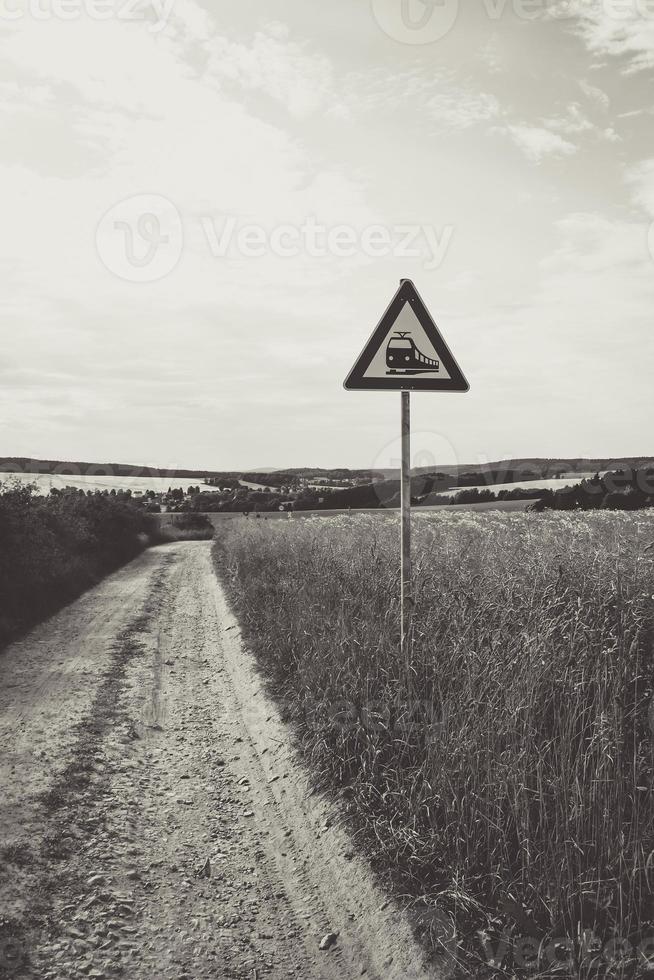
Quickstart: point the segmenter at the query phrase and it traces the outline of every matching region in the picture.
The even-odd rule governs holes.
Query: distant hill
[[[169,469],[126,464],[34,459],[23,457],[0,457],[0,472],[84,475],[113,475],[123,477],[154,477],[168,479],[188,479],[200,482],[210,478],[236,481],[255,472],[264,484],[266,475],[270,476],[269,485],[277,485],[282,481],[293,482],[291,478],[310,480],[369,480],[393,480],[399,478],[399,469],[361,469],[308,467],[227,471],[213,470]],[[654,455],[611,458],[517,458],[484,463],[470,463],[453,466],[434,466],[414,468],[413,476],[434,475],[453,478],[453,482],[458,484],[465,475],[492,474],[496,479],[492,482],[504,482],[502,476],[512,473],[532,474],[534,478],[554,478],[558,475],[594,473],[614,469],[654,467]]]
[[[95,463],[80,461],[45,460],[20,457],[0,457],[0,472],[13,472],[50,475],[54,474],[85,475],[97,476],[102,475],[126,477],[149,477],[169,479],[196,479],[201,482],[208,477],[217,477],[238,479],[242,471],[230,473],[224,471],[202,470],[170,469],[114,463]]]
[[[581,474],[611,469],[629,468],[643,468],[654,465],[654,454],[644,456],[591,458],[543,458],[539,457],[506,459],[488,462],[463,463],[457,466],[449,466],[436,464],[411,469],[413,476],[439,474],[451,477],[456,477],[478,473],[503,473],[513,471],[532,473],[538,478],[542,477],[553,478],[559,473],[569,474],[576,473]],[[399,468],[363,470],[340,468],[329,469],[303,467],[305,468],[287,468],[283,470],[251,470],[247,472],[272,475],[281,473],[309,479],[322,478],[337,479],[385,479],[390,480],[399,478]]]
[[[574,473],[582,473],[601,470],[628,468],[643,468],[654,464],[654,455],[628,457],[580,458],[518,458],[501,460],[487,463],[462,464],[457,467],[422,467],[413,471],[417,473],[427,473],[436,470],[450,475],[463,474],[471,472],[493,472],[505,470],[529,470],[538,471],[538,475],[552,478],[557,472]]]
[[[634,457],[574,458],[551,458],[531,457],[507,459],[488,462],[463,463],[457,466],[433,465],[413,468],[412,472],[414,476],[438,473],[453,477],[477,473],[499,473],[510,471],[533,472],[535,476],[553,478],[558,473],[585,473],[611,469],[629,468],[642,468],[654,465],[654,454]],[[399,468],[364,469],[301,467],[279,469],[251,468],[244,472],[251,474],[277,476],[271,483],[278,482],[281,475],[298,477],[311,480],[323,478],[332,479],[399,479]]]

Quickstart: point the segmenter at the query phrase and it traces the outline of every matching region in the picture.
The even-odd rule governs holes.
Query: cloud
[[[481,58],[487,69],[492,74],[499,74],[505,70],[505,59],[500,37],[499,33],[494,33],[481,48]]]
[[[518,125],[509,125],[506,130],[516,145],[531,162],[540,163],[545,157],[552,156],[558,157],[574,155],[577,151],[576,145],[565,139],[557,133],[540,126]]]
[[[208,44],[209,56],[207,71],[217,79],[237,84],[242,90],[260,92],[283,105],[292,116],[303,119],[335,104],[337,99],[332,66],[329,60],[308,50],[306,45],[297,44],[280,35],[279,28],[272,24],[270,33],[256,32],[250,44],[235,43],[224,37],[215,38]]]
[[[289,393],[266,387],[270,364],[269,347],[276,340],[311,356],[315,335],[297,326],[316,316],[316,292],[320,293],[320,316],[335,319],[343,299],[334,284],[360,266],[337,256],[284,258],[269,253],[258,259],[213,257],[199,219],[206,216],[219,226],[230,216],[271,229],[283,222],[298,223],[311,216],[328,227],[344,222],[366,226],[382,217],[367,204],[361,183],[298,137],[294,120],[332,105],[331,70],[325,58],[314,60],[273,25],[236,44],[220,35],[217,22],[191,3],[178,3],[165,31],[154,35],[145,23],[36,21],[25,17],[0,35],[0,51],[15,80],[0,86],[0,114],[10,126],[0,162],[0,270],[13,287],[0,298],[0,315],[12,324],[11,353],[15,364],[32,366],[35,380],[16,378],[12,398],[4,396],[0,431],[8,449],[34,447],[39,433],[54,425],[65,443],[70,426],[76,426],[72,438],[93,440],[93,432],[125,432],[133,410],[155,441],[162,411],[171,412],[171,397],[187,421],[202,414],[178,388],[183,382],[209,404],[216,419],[244,387],[264,391],[272,406]],[[119,201],[142,195],[162,195],[180,211],[184,235],[183,253],[173,273],[155,284],[137,284],[120,280],[104,267],[94,244],[99,219]],[[55,368],[75,375],[64,387],[48,376]],[[245,367],[237,355],[244,343],[249,355]],[[305,379],[300,378],[293,396],[300,400]],[[50,420],[39,425],[39,412]],[[235,379],[232,364],[241,364]]]
[[[626,174],[627,183],[631,188],[635,202],[645,210],[650,217],[654,220],[654,158],[650,158],[632,167]]]
[[[345,79],[343,99],[347,105],[349,118],[359,118],[366,114],[381,112],[387,114],[390,109],[398,109],[405,113],[408,105],[414,113],[423,114],[437,123],[440,129],[465,130],[479,124],[501,118],[503,111],[500,102],[494,94],[476,88],[468,81],[462,83],[451,70],[437,69],[426,74],[421,71],[407,71],[390,74],[384,71],[350,72]]]
[[[600,3],[590,3],[586,0],[573,0],[572,5],[567,7],[569,14],[575,18],[575,29],[592,53],[604,56],[625,58],[624,72],[630,73],[654,67],[654,7],[649,0],[604,0]]]
[[[544,120],[544,126],[548,129],[567,134],[576,134],[584,132],[593,131],[595,126],[582,110],[578,103],[571,103],[567,108],[565,115]]]
[[[651,330],[651,310],[654,299],[654,279],[644,226],[640,222],[612,219],[596,212],[571,213],[553,223],[556,245],[540,264],[540,279],[529,300],[517,308],[508,310],[489,333],[485,330],[480,340],[480,357],[493,365],[494,376],[487,381],[504,389],[507,383],[520,386],[520,376],[529,380],[521,396],[522,410],[534,419],[551,418],[560,406],[559,425],[566,425],[575,438],[606,445],[606,439],[615,440],[617,446],[625,445],[625,418],[632,418],[634,436],[646,439],[646,421],[651,415],[651,385],[642,365],[651,363],[654,356],[654,336]],[[511,359],[499,364],[492,354],[498,349],[512,352]]]
[[[438,123],[453,129],[467,129],[476,124],[496,119],[502,114],[498,100],[492,95],[482,92],[477,94],[451,88],[434,95],[426,101],[426,107],[429,112]]]
[[[586,79],[581,79],[579,82],[579,87],[586,97],[598,105],[603,109],[607,111],[610,106],[610,99],[607,93],[597,86],[590,84]]]
[[[650,257],[648,252],[646,237],[641,223],[615,220],[596,213],[579,212],[570,214],[554,223],[561,242],[557,249],[541,263],[541,267],[551,276],[560,275],[571,279],[577,274],[598,274],[619,277],[623,275],[623,270],[637,270],[648,273]]]
[[[268,93],[299,115],[314,110],[328,94],[331,71],[325,58],[313,61],[274,24],[269,36],[258,31],[249,44],[233,44],[210,27],[205,14],[187,0],[177,6],[164,36],[151,34],[147,25],[114,21],[39,22],[23,18],[2,40],[0,49],[25,83],[20,93],[11,84],[0,91],[0,104],[15,114],[17,102],[25,107],[26,118],[11,152],[24,148],[13,166],[4,163],[0,189],[4,218],[0,239],[0,261],[12,262],[17,291],[29,305],[35,296],[62,297],[100,311],[121,286],[101,267],[93,246],[96,223],[115,203],[138,194],[160,194],[170,200],[183,217],[186,244],[176,275],[153,291],[155,304],[179,306],[181,294],[193,296],[198,303],[230,300],[256,307],[279,303],[290,284],[305,290],[335,274],[339,260],[308,263],[267,256],[256,263],[258,291],[243,293],[244,279],[253,272],[251,262],[217,262],[210,254],[201,229],[202,216],[219,223],[229,216],[272,228],[281,222],[300,223],[310,214],[328,227],[345,221],[364,226],[380,219],[366,204],[358,181],[323,164],[286,128],[262,118],[261,104],[248,102],[250,92]],[[154,303],[144,289],[131,298],[135,306]],[[192,37],[205,49],[202,59],[189,43]]]
[[[593,133],[598,139],[613,143],[621,142],[621,138],[613,127],[599,126],[590,119],[583,111],[578,103],[571,103],[563,115],[543,120],[543,125],[546,129],[569,136],[574,136],[584,133]]]

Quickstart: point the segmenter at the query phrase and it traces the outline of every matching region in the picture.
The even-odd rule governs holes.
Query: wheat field
[[[461,956],[482,958],[483,938],[505,942],[493,963],[498,968],[516,970],[516,937],[530,936],[542,949],[564,945],[573,976],[608,968],[598,951],[619,940],[631,951],[620,967],[638,971],[635,957],[654,931],[653,669],[654,665],[654,513],[518,514],[458,513],[414,515],[415,599],[412,648],[406,658],[399,654],[399,534],[396,518],[378,515],[268,522],[245,520],[226,523],[217,531],[216,562],[241,619],[247,639],[295,727],[299,744],[319,785],[340,794],[351,825],[379,872],[413,903],[443,909],[456,924]]]

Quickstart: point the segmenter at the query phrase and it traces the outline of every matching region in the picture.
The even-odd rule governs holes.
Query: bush
[[[213,537],[214,529],[210,520],[205,514],[192,512],[185,512],[175,515],[170,523],[158,523],[154,536],[155,543],[166,543],[185,540],[208,540]]]
[[[151,518],[134,504],[104,495],[87,495],[69,492],[43,497],[35,495],[31,487],[0,486],[0,644],[76,597],[107,574],[133,558],[147,543],[152,527]]]

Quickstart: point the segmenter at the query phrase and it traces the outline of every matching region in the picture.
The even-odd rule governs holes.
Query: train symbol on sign
[[[440,362],[422,354],[416,345],[409,332],[397,331],[389,340],[386,351],[386,363],[388,368],[387,375],[414,375],[427,372],[431,373],[438,372],[440,368]]]

